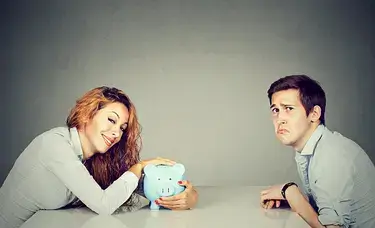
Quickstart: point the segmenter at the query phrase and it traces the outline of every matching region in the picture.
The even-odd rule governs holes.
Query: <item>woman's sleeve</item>
[[[110,215],[128,199],[136,188],[138,184],[138,177],[133,173],[129,171],[126,172],[110,185],[107,189],[103,190],[93,178],[74,152],[72,145],[70,145],[67,139],[60,135],[54,134],[45,138],[45,146],[49,147],[43,162],[47,168],[59,178],[72,193],[76,196],[88,207],[96,213]]]

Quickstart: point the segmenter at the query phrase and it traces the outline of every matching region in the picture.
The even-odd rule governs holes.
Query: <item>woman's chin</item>
[[[107,147],[103,148],[101,148],[97,151],[99,152],[97,153],[104,154],[110,149]]]

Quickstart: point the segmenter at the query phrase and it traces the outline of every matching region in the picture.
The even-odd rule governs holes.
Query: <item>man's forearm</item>
[[[313,228],[323,228],[326,226],[324,226],[320,223],[318,219],[318,215],[315,211],[310,204],[299,190],[297,186],[291,186],[286,190],[285,195],[287,200],[292,210],[296,212],[298,214]]]

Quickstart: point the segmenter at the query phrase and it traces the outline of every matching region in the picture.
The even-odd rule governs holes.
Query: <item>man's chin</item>
[[[285,146],[292,146],[293,144],[294,143],[288,140],[282,139],[279,138],[279,141]]]

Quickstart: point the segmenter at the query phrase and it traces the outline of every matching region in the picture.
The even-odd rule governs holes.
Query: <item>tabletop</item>
[[[118,213],[113,215],[99,215],[86,208],[81,208],[58,210],[47,210],[39,211],[23,224],[22,228],[38,228],[42,227],[55,228],[97,228],[163,228],[167,227],[178,228],[223,227],[227,228],[234,227],[287,227],[296,228],[309,227],[305,221],[297,214],[288,208],[269,209],[267,210],[260,207],[260,191],[265,187],[255,186],[230,186],[200,187],[196,187],[199,194],[199,201],[194,209],[179,211],[165,210],[151,211],[147,206],[135,211],[131,212]]]

